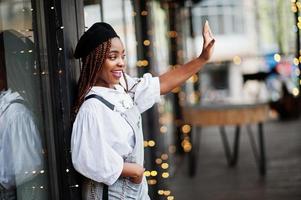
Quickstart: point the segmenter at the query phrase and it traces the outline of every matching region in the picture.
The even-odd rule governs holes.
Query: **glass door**
[[[40,69],[36,37],[37,32],[34,30],[35,18],[35,10],[30,0],[0,0],[0,104],[0,199],[18,199],[30,200],[35,199],[43,200],[49,198],[47,158],[47,151],[45,143],[45,127],[42,96],[42,88],[41,77],[46,73]]]

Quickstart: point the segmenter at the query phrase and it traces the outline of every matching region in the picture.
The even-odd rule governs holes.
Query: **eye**
[[[122,59],[125,59],[126,57],[126,55],[122,55]]]
[[[107,57],[111,60],[115,60],[117,57],[117,56],[113,54],[114,55],[110,55]]]

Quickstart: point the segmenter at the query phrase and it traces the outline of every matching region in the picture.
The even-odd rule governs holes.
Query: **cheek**
[[[106,61],[101,68],[98,74],[98,78],[99,77],[103,79],[109,78],[108,77],[109,73],[110,74],[111,69],[110,65],[111,67],[111,63],[107,61]]]

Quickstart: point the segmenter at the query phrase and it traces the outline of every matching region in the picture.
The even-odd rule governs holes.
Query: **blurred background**
[[[29,83],[18,92],[31,95],[35,103],[28,106],[37,117],[37,122],[43,145],[46,165],[43,170],[44,182],[32,187],[43,189],[45,194],[42,199],[80,199],[78,180],[70,161],[70,134],[71,120],[70,111],[74,96],[74,92],[80,69],[80,63],[71,56],[79,36],[95,22],[103,21],[112,25],[123,41],[127,56],[127,73],[133,76],[141,76],[145,73],[151,73],[155,76],[178,67],[201,54],[202,46],[202,26],[208,20],[216,41],[213,57],[199,73],[195,74],[182,86],[173,90],[170,94],[161,97],[161,102],[143,114],[146,167],[145,175],[147,177],[151,199],[184,200],[190,199],[231,200],[259,199],[264,200],[301,199],[301,152],[300,117],[301,53],[300,40],[301,18],[301,1],[297,0],[114,0],[70,0],[66,1],[48,0],[41,1],[17,0],[0,0],[0,31],[15,30],[22,34],[19,39],[24,42],[27,37],[35,45],[25,52],[31,54],[32,65],[28,67],[28,74],[18,79],[20,84]],[[8,77],[1,79],[16,80],[17,68],[6,60],[15,59],[4,54],[7,69],[0,72]],[[3,37],[4,52],[15,51],[8,48],[12,43],[8,38]],[[20,193],[18,199],[26,199],[25,194]],[[15,74],[8,76],[10,70]],[[17,48],[21,54],[25,51]]]

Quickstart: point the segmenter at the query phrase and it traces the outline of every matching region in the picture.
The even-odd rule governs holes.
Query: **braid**
[[[73,108],[73,113],[74,119],[81,105],[84,101],[85,95],[89,92],[93,85],[95,85],[97,78],[97,74],[104,62],[111,46],[111,44],[110,40],[101,44],[96,48],[87,56],[82,58],[82,63],[83,63],[78,84],[78,93],[76,102]]]

